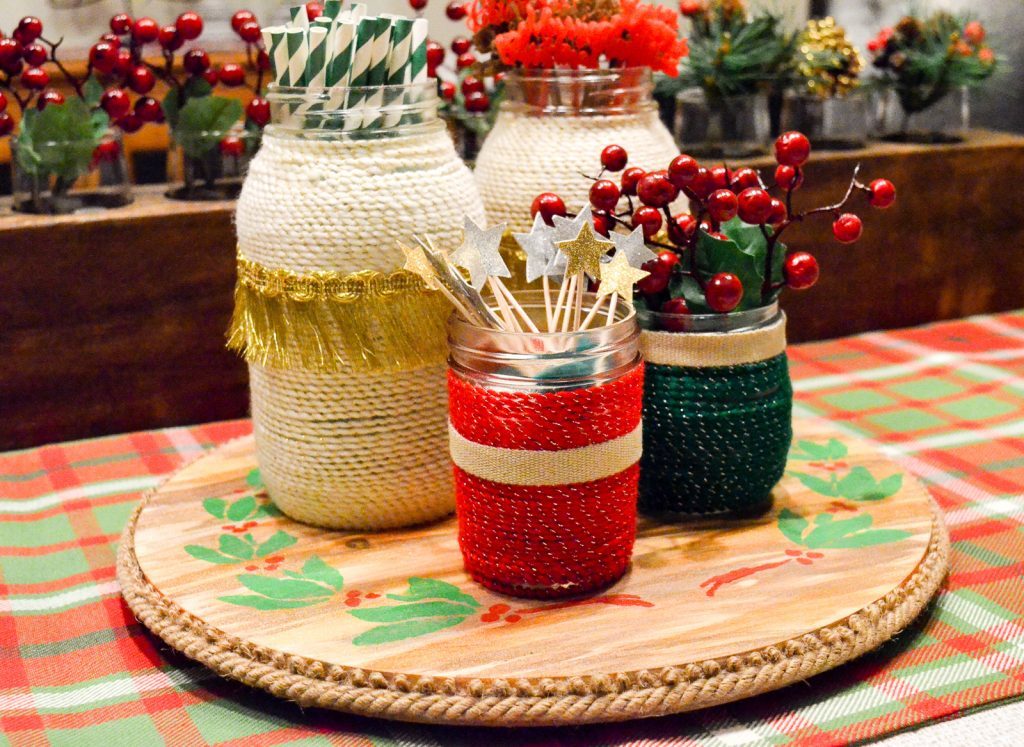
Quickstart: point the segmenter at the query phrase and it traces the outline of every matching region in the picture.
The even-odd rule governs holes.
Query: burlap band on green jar
[[[641,350],[647,362],[643,414],[643,454],[641,464],[640,511],[653,514],[751,514],[768,507],[771,490],[783,474],[792,437],[792,389],[785,350],[785,315],[781,314],[762,326],[727,332],[665,332],[645,330],[641,335]]]

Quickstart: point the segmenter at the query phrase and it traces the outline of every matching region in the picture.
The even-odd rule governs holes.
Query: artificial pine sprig
[[[689,56],[682,62],[679,77],[673,86],[677,90],[692,87],[703,88],[710,97],[734,96],[753,93],[791,72],[796,44],[796,35],[785,30],[782,16],[766,11],[752,17],[741,0],[713,0],[706,5],[699,2],[681,2],[681,11],[690,19]]]
[[[924,20],[911,16],[904,17],[895,27],[882,29],[867,45],[873,56],[873,64],[882,74],[882,82],[895,90],[905,112],[914,113],[927,109],[957,87],[976,87],[993,74],[996,67],[995,51],[985,44],[986,31],[979,21],[969,21],[946,12],[939,12]]]

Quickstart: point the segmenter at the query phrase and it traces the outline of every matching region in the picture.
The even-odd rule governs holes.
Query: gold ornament
[[[242,354],[246,361],[270,367],[328,372],[354,368],[362,370],[408,370],[444,361],[446,354],[446,319],[452,307],[440,293],[429,289],[420,275],[405,269],[387,273],[364,271],[352,273],[319,272],[302,275],[286,270],[267,267],[238,256],[234,314],[228,334],[228,347]]]
[[[804,78],[809,92],[823,98],[845,95],[860,85],[859,76],[864,64],[863,58],[858,50],[848,39],[844,28],[836,25],[834,18],[828,17],[823,19],[811,19],[798,39],[798,74]]]
[[[601,270],[600,258],[615,246],[612,242],[598,238],[589,222],[583,222],[576,239],[557,242],[557,246],[567,258],[566,275],[570,276],[583,272],[594,278],[599,277]]]
[[[597,291],[597,298],[616,293],[628,303],[632,303],[634,283],[648,276],[649,272],[632,267],[624,252],[617,252],[610,261],[602,264],[600,268],[600,285]]]

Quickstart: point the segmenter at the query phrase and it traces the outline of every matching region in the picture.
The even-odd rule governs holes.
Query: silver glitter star
[[[628,234],[611,232],[610,238],[614,242],[616,250],[616,256],[621,253],[625,255],[631,267],[640,268],[645,262],[656,259],[658,255],[645,245],[642,228],[638,227]]]
[[[584,224],[588,223],[593,227],[592,207],[588,204],[579,212],[575,218],[571,218],[560,216],[553,216],[554,226],[552,242],[571,241],[578,237]],[[556,251],[552,257],[545,271],[548,276],[560,277],[565,274],[567,263],[567,258],[561,251]]]
[[[554,229],[545,223],[540,213],[535,216],[533,225],[530,232],[525,234],[512,234],[526,255],[526,269],[525,274],[527,282],[532,282],[544,275],[552,258],[557,251],[552,242],[554,234]]]
[[[449,258],[452,263],[468,271],[471,278],[471,285],[478,291],[482,289],[489,276],[498,277],[511,277],[511,274],[500,254],[500,246],[506,227],[505,223],[484,230],[467,217],[464,220],[464,238],[462,244]]]

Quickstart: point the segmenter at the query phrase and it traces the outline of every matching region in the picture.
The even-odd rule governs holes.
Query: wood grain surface
[[[498,679],[528,677],[568,678],[682,665],[764,648],[835,623],[873,603],[904,582],[922,562],[932,538],[933,512],[928,494],[916,480],[862,442],[835,434],[825,425],[800,420],[788,473],[774,493],[774,508],[758,519],[680,524],[641,523],[631,571],[610,589],[566,603],[520,600],[491,593],[469,580],[462,571],[454,519],[402,532],[351,534],[314,529],[265,512],[269,503],[257,483],[252,439],[237,440],[181,470],[159,489],[143,510],[134,532],[135,553],[143,573],[162,595],[215,629],[257,645],[334,664],[403,674]],[[261,543],[280,532],[296,540],[292,545],[250,559],[211,561],[210,551],[225,547],[222,535]],[[430,614],[414,615],[418,626],[393,627],[405,608],[435,598],[470,609],[440,628],[429,629]],[[314,555],[330,572],[314,574],[323,588],[317,592],[282,593],[281,581],[309,576]],[[821,541],[839,521],[850,528]],[[251,581],[255,577],[278,580],[271,587]],[[283,600],[292,608],[273,608]]]

